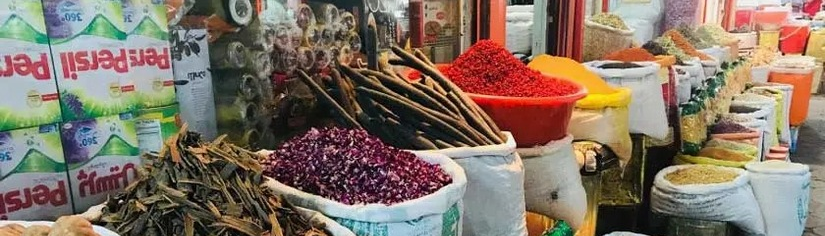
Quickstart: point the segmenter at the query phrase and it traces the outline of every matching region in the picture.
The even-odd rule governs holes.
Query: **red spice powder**
[[[603,57],[604,60],[608,60],[628,62],[656,61],[656,59],[654,55],[650,53],[646,50],[641,48],[630,48],[611,53]]]
[[[465,92],[488,95],[515,97],[552,97],[569,95],[579,91],[577,87],[569,81],[545,77],[539,72],[529,68],[516,58],[502,46],[488,40],[478,42],[461,55],[448,67],[442,69],[443,73]]]

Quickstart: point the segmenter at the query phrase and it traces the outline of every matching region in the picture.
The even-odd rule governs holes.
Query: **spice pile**
[[[627,62],[655,61],[656,59],[655,55],[642,48],[630,48],[611,53],[605,56],[602,60],[609,60]]]
[[[695,165],[690,167],[678,170],[667,174],[663,177],[675,185],[707,184],[723,183],[733,181],[738,175],[736,172],[719,167],[707,165]]]
[[[237,235],[260,236],[266,234],[270,235],[301,236],[324,236],[326,233],[312,226],[298,214],[292,206],[261,186],[263,179],[261,174],[262,166],[257,162],[255,154],[223,141],[226,136],[222,136],[210,143],[202,141],[197,133],[186,132],[184,127],[181,132],[170,138],[159,156],[146,154],[147,169],[140,170],[140,179],[130,185],[121,193],[110,199],[103,210],[101,221],[109,228],[124,236],[151,235]]]
[[[313,129],[301,137],[295,138],[283,144],[261,163],[265,166],[264,174],[299,190],[351,205],[379,203],[390,205],[426,196],[451,183],[451,177],[442,171],[438,165],[428,163],[420,159],[413,153],[385,145],[382,141],[363,130],[332,128]]]
[[[706,54],[698,51],[696,49],[679,31],[671,29],[665,32],[662,37],[666,37],[671,39],[679,49],[680,49],[686,54],[693,57],[697,57],[701,60],[705,61],[706,60],[712,60],[712,58]]]
[[[690,26],[686,25],[680,25],[679,27],[675,28],[675,30],[682,34],[686,40],[687,39],[695,48],[699,49],[703,49],[708,48],[712,46],[711,44],[703,40]]]
[[[719,45],[728,45],[733,44],[739,41],[718,24],[707,24],[702,26],[697,29],[697,35],[704,40],[712,44]]]
[[[658,47],[661,47],[666,53],[666,55],[670,55],[676,57],[678,64],[682,64],[686,62],[691,60],[691,57],[678,47],[674,41],[668,37],[658,37],[655,41],[645,44],[644,48],[650,51],[655,55],[659,55],[658,52],[660,52]]]
[[[540,71],[542,73],[554,75],[570,79],[585,86],[589,94],[612,94],[618,91],[605,82],[599,75],[591,71],[582,64],[572,59],[564,57],[558,57],[546,55],[539,55],[534,57],[532,61],[528,65],[529,68]]]
[[[590,18],[590,21],[603,25],[618,29],[624,30],[628,30],[629,29],[623,20],[618,16],[614,14],[608,13],[600,13]]]
[[[622,69],[639,68],[644,66],[635,63],[625,62],[619,62],[617,63],[607,63],[599,66],[598,68],[605,69]]]
[[[424,54],[417,50],[414,55],[396,47],[391,48],[401,59],[389,61],[396,65],[407,66],[421,72],[421,79],[415,83],[392,71],[389,65],[379,64],[377,69],[354,69],[344,65],[338,66],[337,70],[332,70],[333,89],[330,93],[303,72],[299,73],[301,79],[311,88],[318,98],[333,108],[334,116],[346,127],[366,129],[370,133],[379,137],[384,141],[398,148],[421,150],[441,149],[457,147],[471,147],[501,144],[506,141],[501,131],[487,114],[460,89],[446,78]]]
[[[740,133],[748,133],[753,132],[753,130],[749,128],[736,123],[724,121],[716,124],[712,127],[711,132],[713,134],[719,134]]]
[[[578,92],[578,88],[570,82],[560,79],[544,77],[540,72],[531,69],[526,66],[503,47],[494,42],[487,40],[478,42],[461,55],[448,67],[443,69],[443,73],[459,87],[467,92],[488,95],[512,97],[553,97],[570,95]]]
[[[754,51],[751,57],[751,62],[754,67],[759,66],[766,66],[775,60],[777,56],[777,52],[773,51],[770,47],[766,46],[758,46]]]

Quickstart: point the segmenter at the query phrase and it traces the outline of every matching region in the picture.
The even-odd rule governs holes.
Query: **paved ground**
[[[812,185],[811,202],[809,208],[809,216],[805,233],[805,236],[825,236],[825,97],[819,97],[812,98],[808,120],[800,129],[797,153],[792,156],[793,161],[810,165],[812,173]]]

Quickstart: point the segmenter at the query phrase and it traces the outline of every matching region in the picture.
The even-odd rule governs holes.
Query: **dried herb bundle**
[[[259,236],[263,235],[282,236],[298,235],[307,236],[323,236],[327,234],[309,224],[292,206],[261,186],[263,179],[261,172],[262,168],[257,162],[255,154],[223,141],[223,136],[210,143],[202,141],[197,133],[186,132],[184,127],[184,131],[170,138],[160,155],[147,154],[143,157],[147,163],[146,168],[140,171],[140,179],[129,186],[124,191],[108,201],[101,220],[109,228],[124,236],[137,235],[240,235]]]
[[[395,147],[418,150],[440,149],[456,147],[467,147],[491,145],[504,143],[504,136],[489,116],[459,88],[445,77],[422,52],[416,50],[414,54],[409,53],[398,47],[392,47],[392,51],[401,58],[389,60],[389,64],[405,66],[420,72],[421,78],[420,82],[413,83],[403,76],[396,73],[386,64],[379,64],[377,69],[357,69],[342,65],[332,72],[334,91],[330,92],[314,81],[306,73],[300,72],[301,77],[313,90],[319,99],[332,107],[339,122],[351,128],[363,128]]]

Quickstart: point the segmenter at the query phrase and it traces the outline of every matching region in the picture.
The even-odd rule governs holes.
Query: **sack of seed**
[[[749,183],[750,179],[748,172],[742,169],[709,165],[679,165],[665,168],[656,175],[651,193],[651,209],[656,213],[666,215],[693,219],[729,222],[737,226],[750,235],[765,235],[765,224],[758,204]]]

